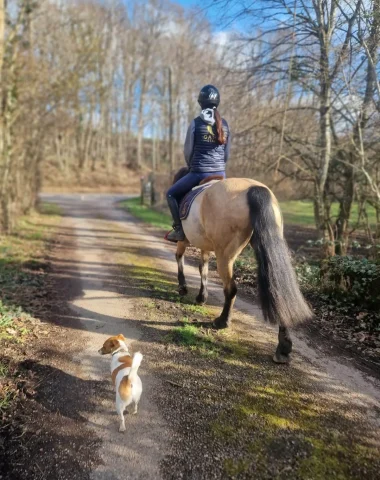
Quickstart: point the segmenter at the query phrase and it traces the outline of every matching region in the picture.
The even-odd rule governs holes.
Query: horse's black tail
[[[283,326],[287,327],[304,322],[312,317],[312,313],[301,293],[291,261],[286,242],[283,238],[276,220],[273,208],[271,194],[267,188],[260,186],[253,186],[247,191],[247,196],[253,233],[251,240],[251,244],[254,249],[258,265],[258,287],[261,306],[265,319],[272,323],[277,323]]]

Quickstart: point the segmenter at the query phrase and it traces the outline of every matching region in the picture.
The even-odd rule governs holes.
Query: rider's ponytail
[[[226,143],[226,141],[224,133],[222,120],[221,116],[218,111],[214,108],[215,123],[216,131],[217,142],[220,146]]]

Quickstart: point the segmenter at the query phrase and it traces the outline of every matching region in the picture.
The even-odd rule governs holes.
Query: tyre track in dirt
[[[78,288],[80,295],[69,301],[68,306],[73,315],[60,315],[60,323],[70,328],[79,328],[80,341],[84,347],[72,358],[72,370],[66,363],[67,373],[78,377],[85,382],[101,381],[110,383],[110,357],[100,357],[98,350],[109,336],[116,335],[122,332],[132,344],[141,337],[141,331],[125,320],[130,316],[131,300],[121,290],[120,272],[112,266],[112,254],[106,253],[118,249],[112,242],[112,223],[109,234],[103,225],[99,228],[99,206],[90,196],[50,197],[47,199],[59,205],[63,213],[63,218],[59,234],[75,240],[75,250],[69,259],[66,250],[62,259],[56,251],[54,268],[70,281],[72,276],[80,278]],[[159,464],[165,452],[165,446],[170,435],[153,401],[157,381],[144,371],[144,361],[141,370],[144,380],[144,392],[139,415],[135,416],[129,415],[127,421],[128,430],[125,436],[118,432],[113,390],[109,385],[109,395],[97,396],[97,391],[92,391],[91,408],[81,414],[87,418],[89,427],[101,441],[100,456],[103,464],[98,466],[91,474],[91,479],[98,480],[137,479],[159,478]]]

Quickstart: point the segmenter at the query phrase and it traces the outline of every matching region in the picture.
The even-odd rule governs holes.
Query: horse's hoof
[[[207,301],[207,297],[206,297],[203,295],[198,295],[196,298],[196,303],[199,305],[204,305]]]
[[[188,291],[187,286],[180,286],[178,292],[180,296],[184,296],[187,295]]]
[[[212,323],[213,328],[220,330],[220,329],[224,329],[229,327],[229,322],[226,321],[220,317],[218,317],[218,318],[214,320],[213,325]]]
[[[286,355],[276,352],[273,357],[273,361],[278,364],[289,364],[291,359],[290,356],[291,355]]]

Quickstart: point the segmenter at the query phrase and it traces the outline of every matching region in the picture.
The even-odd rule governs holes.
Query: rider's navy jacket
[[[191,171],[196,173],[219,172],[224,171],[229,157],[231,141],[231,137],[228,125],[226,121],[222,119],[224,134],[227,142],[222,146],[217,143],[214,124],[215,124],[214,113],[210,108],[202,111],[201,115],[192,121],[187,133],[184,148],[184,153],[185,159]]]

